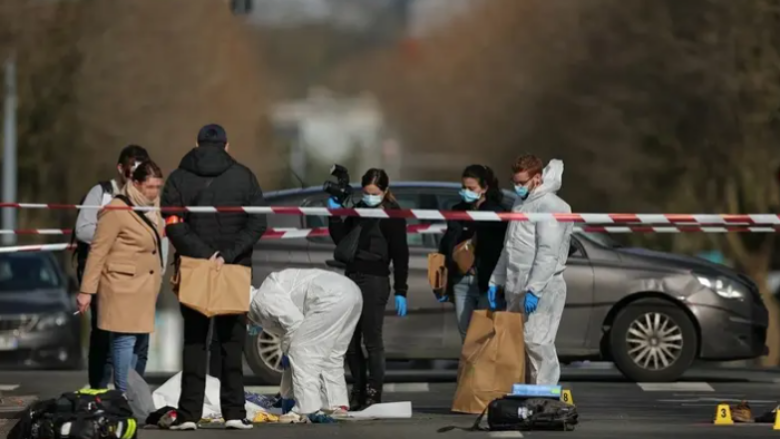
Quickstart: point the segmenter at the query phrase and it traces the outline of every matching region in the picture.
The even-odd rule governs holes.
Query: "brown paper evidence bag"
[[[511,393],[513,384],[525,382],[525,354],[523,322],[523,313],[475,311],[472,316],[460,357],[457,388],[452,407],[452,411],[461,413],[480,414],[491,401]]]
[[[173,280],[174,289],[177,293],[182,304],[208,317],[219,315],[241,314],[249,312],[251,280],[251,269],[240,265],[224,264],[220,267],[213,261],[185,257],[181,257],[178,268]]]

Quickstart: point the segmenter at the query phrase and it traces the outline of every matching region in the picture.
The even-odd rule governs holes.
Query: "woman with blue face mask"
[[[395,292],[395,307],[399,316],[404,317],[407,311],[407,286],[409,255],[406,233],[406,221],[402,219],[380,219],[349,217],[345,220],[339,217],[329,217],[329,233],[337,246],[360,224],[357,250],[353,261],[347,264],[345,274],[359,286],[363,299],[362,313],[346,355],[346,361],[350,369],[354,382],[350,398],[350,410],[359,410],[381,401],[385,369],[385,358],[382,334],[385,308],[390,295],[390,263],[393,265],[393,285]],[[380,169],[370,169],[362,178],[362,197],[356,208],[373,208],[396,209],[400,208],[389,188],[389,179],[385,171]],[[330,208],[341,207],[332,197],[328,203]],[[369,357],[364,358],[362,347],[364,343]]]
[[[488,309],[489,305],[487,294],[489,279],[499,259],[503,246],[507,226],[505,222],[484,221],[480,222],[466,221],[448,221],[447,230],[441,241],[439,251],[446,258],[448,270],[447,294],[440,301],[453,301],[455,305],[455,312],[461,337],[465,339],[473,310]],[[462,201],[454,206],[451,210],[468,211],[477,211],[504,212],[508,210],[503,204],[503,195],[493,171],[487,166],[476,164],[467,167],[462,174],[462,188],[459,193]],[[475,263],[467,273],[462,273],[452,257],[455,246],[470,239],[474,245]]]

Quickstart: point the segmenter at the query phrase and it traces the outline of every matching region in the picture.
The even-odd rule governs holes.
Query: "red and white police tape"
[[[731,232],[754,233],[775,233],[780,232],[780,226],[748,226],[727,224],[720,226],[683,225],[671,225],[667,226],[653,225],[638,225],[594,226],[590,225],[574,226],[574,231],[589,233],[727,233]],[[289,228],[268,228],[262,238],[263,240],[304,238],[330,235],[327,227],[305,229]],[[28,229],[8,230],[0,229],[0,235],[14,234],[19,235],[68,235],[72,234],[72,229]],[[425,224],[407,225],[407,234],[441,234],[445,232],[447,227],[445,223]]]
[[[736,226],[732,225],[716,226],[681,225],[663,226],[630,226],[575,226],[574,231],[589,233],[724,233],[738,232],[759,233],[775,233],[780,231],[780,226],[766,226],[762,227],[754,226]],[[315,237],[324,237],[329,236],[328,229],[324,227],[310,229],[278,228],[268,229],[261,240],[296,239]],[[59,243],[57,244],[29,245],[18,246],[0,247],[0,253],[9,253],[39,251],[56,251],[67,250],[73,247],[70,243]],[[442,234],[446,229],[446,224],[407,225],[407,233],[412,234]],[[31,234],[66,235],[72,233],[67,229],[29,229],[27,230],[0,230],[0,234]]]
[[[264,207],[234,206],[195,206],[158,208],[154,207],[106,206],[63,204],[18,203],[0,203],[0,208],[33,209],[69,209],[161,211],[175,213],[187,212],[196,213],[228,213],[269,214],[305,216],[354,216],[376,218],[399,218],[438,221],[454,220],[469,221],[515,221],[538,222],[553,221],[592,224],[644,224],[725,225],[780,225],[780,215],[776,214],[631,214],[609,213],[577,213],[567,214],[461,211],[428,210],[420,209],[395,209],[389,210],[370,208],[349,208],[331,209],[323,207],[268,206]]]

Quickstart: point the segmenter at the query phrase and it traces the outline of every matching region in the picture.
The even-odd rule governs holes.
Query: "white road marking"
[[[718,403],[723,402],[727,403],[734,402],[738,403],[742,401],[746,401],[750,404],[773,404],[779,402],[776,400],[746,400],[742,399],[720,398],[697,398],[693,399],[660,399],[656,402],[669,403],[708,403],[709,406],[713,403]]]
[[[491,432],[489,433],[489,437],[494,438],[523,438],[523,436],[521,432],[517,431],[497,431],[495,432]]]
[[[656,391],[677,392],[681,391],[700,392],[711,392],[715,390],[706,382],[678,382],[674,383],[636,383],[643,391]]]
[[[19,388],[21,386],[18,384],[0,384],[0,391],[13,391]]]
[[[420,393],[429,392],[430,388],[428,383],[391,383],[383,385],[383,392],[388,393]]]
[[[429,383],[391,383],[383,385],[383,393],[424,393],[430,391]],[[279,392],[280,386],[246,386],[245,390],[249,392],[261,394],[275,394]]]

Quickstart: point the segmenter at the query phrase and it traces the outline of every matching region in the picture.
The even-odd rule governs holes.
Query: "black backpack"
[[[67,392],[57,398],[36,402],[24,412],[19,421],[10,432],[8,439],[136,439],[138,426],[128,402],[120,391],[113,390],[82,390],[75,392]]]
[[[90,244],[76,240],[76,225],[74,222],[70,243],[73,248],[74,246],[72,258],[76,260],[77,268],[79,274],[83,272],[90,248]],[[97,184],[101,187],[103,194],[113,194],[113,186],[111,181],[101,181]],[[86,198],[86,193],[85,196],[80,200],[79,205],[83,205]]]
[[[552,399],[519,397],[507,396],[492,401],[470,428],[462,428],[467,431],[519,431],[542,430],[572,431],[578,422],[578,415],[576,407],[561,401]],[[484,428],[480,424],[487,413],[488,428]],[[449,431],[458,427],[443,427],[439,432]]]

